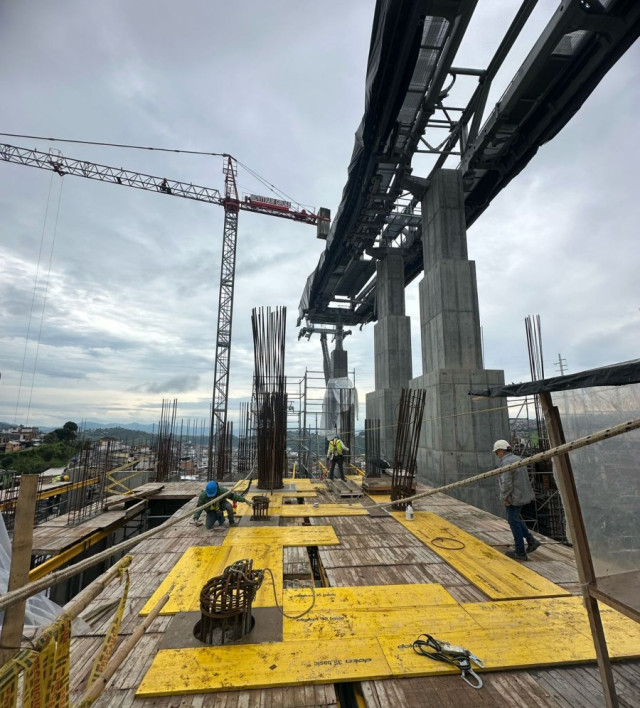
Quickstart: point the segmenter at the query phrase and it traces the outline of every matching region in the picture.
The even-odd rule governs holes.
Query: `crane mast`
[[[329,231],[330,213],[329,209],[321,208],[318,214],[294,207],[290,202],[257,195],[249,195],[241,199],[238,194],[236,178],[237,168],[235,159],[229,155],[224,155],[225,194],[221,194],[219,190],[99,164],[68,158],[56,153],[28,149],[0,143],[0,160],[56,172],[60,176],[71,175],[214,204],[224,207],[223,247],[221,263],[215,362],[207,476],[209,480],[223,478],[228,468],[226,453],[228,438],[227,416],[231,339],[236,256],[238,215],[240,210],[274,216],[316,226],[318,238],[326,239]]]
[[[221,264],[213,391],[208,455],[207,476],[209,480],[223,478],[228,466],[226,456],[229,432],[227,422],[230,354],[235,276],[236,251],[239,202],[236,180],[237,168],[234,159],[227,155],[223,169],[225,180],[223,243]],[[214,437],[216,441],[214,458]],[[216,463],[214,475],[214,459]]]

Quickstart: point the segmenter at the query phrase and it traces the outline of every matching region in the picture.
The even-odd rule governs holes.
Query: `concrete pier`
[[[509,430],[508,415],[503,402],[486,399],[476,402],[468,394],[469,390],[504,384],[503,370],[488,370],[483,368],[475,263],[468,260],[464,206],[461,176],[457,170],[440,170],[434,176],[422,204],[423,230],[424,277],[419,285],[420,323],[423,374],[411,380],[411,387],[427,389],[423,428],[418,455],[418,476],[421,481],[437,486],[453,482],[496,467],[496,459],[491,450],[495,439],[505,437]],[[483,483],[463,488],[454,495],[466,502],[500,515],[505,512],[499,503],[495,480],[491,479]],[[376,348],[376,381],[377,385],[378,353]]]
[[[375,248],[375,254],[379,259],[376,264],[377,278],[377,308],[378,320],[374,327],[375,391],[367,394],[366,403],[367,418],[380,420],[380,451],[381,457],[393,463],[396,427],[401,389],[408,387],[412,376],[412,359],[410,318],[405,315],[404,271],[402,251],[396,248]]]

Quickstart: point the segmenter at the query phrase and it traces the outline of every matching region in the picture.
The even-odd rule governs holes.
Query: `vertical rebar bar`
[[[286,414],[285,345],[286,323],[286,307],[273,308],[253,308],[252,313],[252,324],[254,347],[254,396],[256,413],[258,484],[259,489],[280,489],[283,485],[283,474],[286,461]]]
[[[423,415],[426,398],[426,391],[422,389],[413,390],[407,389],[402,389],[399,407],[398,423],[396,430],[395,455],[392,482],[391,501],[400,500],[411,495],[413,490],[418,448]],[[400,510],[404,505],[398,504],[393,507]]]

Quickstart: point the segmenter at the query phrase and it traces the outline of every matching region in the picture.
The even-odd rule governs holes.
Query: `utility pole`
[[[567,367],[566,364],[566,359],[562,358],[560,352],[558,355],[558,360],[555,364],[555,366],[559,371],[559,375],[563,376]]]

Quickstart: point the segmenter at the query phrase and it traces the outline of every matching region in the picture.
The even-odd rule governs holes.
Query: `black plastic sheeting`
[[[412,0],[377,0],[374,18],[367,69],[364,117],[356,132],[354,148],[348,170],[348,179],[328,237],[325,251],[321,255],[317,267],[308,278],[299,307],[299,322],[304,316],[311,303],[320,293],[336,264],[348,256],[345,246],[345,234],[351,233],[366,194],[366,187],[372,176],[378,154],[386,143],[393,128],[407,91],[420,46],[422,27],[419,21],[423,3]]]
[[[592,369],[564,376],[559,376],[541,380],[471,391],[468,395],[490,397],[507,397],[524,396],[547,392],[552,392],[606,386],[619,386],[640,383],[640,359]]]

